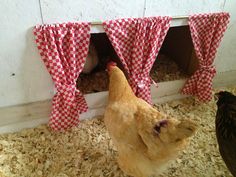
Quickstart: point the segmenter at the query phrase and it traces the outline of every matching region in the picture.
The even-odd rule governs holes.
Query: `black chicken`
[[[234,177],[236,177],[236,96],[230,93],[225,91],[221,91],[215,95],[218,99],[217,104],[218,109],[217,111],[215,124],[216,126],[216,133],[217,139],[219,146],[219,150],[222,157],[227,167]]]

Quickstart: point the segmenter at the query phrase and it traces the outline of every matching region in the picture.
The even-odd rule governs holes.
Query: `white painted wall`
[[[48,99],[52,97],[53,93],[53,85],[49,75],[40,59],[34,40],[32,33],[32,27],[37,24],[41,24],[42,22],[51,23],[81,20],[82,21],[100,21],[109,19],[129,17],[142,17],[145,13],[145,16],[166,15],[176,16],[181,15],[188,15],[194,13],[223,11],[225,5],[225,10],[231,12],[232,21],[229,29],[221,46],[216,63],[219,71],[236,70],[235,59],[236,53],[235,46],[236,37],[235,30],[236,6],[234,1],[227,0],[225,4],[225,0],[199,0],[196,4],[189,0],[180,0],[176,1],[172,0],[146,0],[146,5],[144,0],[88,0],[63,0],[41,0],[42,19],[40,13],[40,5],[39,0],[25,0],[17,1],[1,0],[0,7],[1,16],[0,17],[0,94],[0,107],[25,103]],[[13,72],[16,75],[12,76]]]
[[[73,21],[103,21],[105,20],[125,17],[142,17],[144,12],[144,6],[145,0],[63,0],[41,0],[41,4],[42,8],[44,22],[49,23]]]
[[[218,51],[217,56],[215,61],[218,73],[219,72],[223,72],[227,71],[236,70],[236,1],[234,0],[227,0],[225,4],[224,10],[230,13],[231,17],[230,19],[230,23],[223,39],[221,43],[220,47]]]
[[[146,0],[146,10],[145,15],[148,16],[163,15],[175,16],[188,15],[197,13],[212,12],[218,12],[223,10],[225,0],[213,0],[215,1],[207,0],[200,0],[196,1],[188,0]]]
[[[46,99],[51,96],[52,85],[50,77],[41,61],[40,61],[38,52],[35,46],[34,40],[32,32],[32,27],[36,24],[41,23],[40,13],[38,0],[27,0],[17,1],[1,0],[0,9],[1,14],[0,17],[0,106],[5,106],[12,105]]]

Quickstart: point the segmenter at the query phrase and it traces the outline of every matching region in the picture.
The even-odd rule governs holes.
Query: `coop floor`
[[[103,122],[102,117],[96,119],[88,120],[81,122],[79,126],[65,133],[52,133],[45,124],[33,129],[27,129],[17,133],[0,135],[0,176],[3,177],[76,177],[98,177],[96,176],[105,177],[124,177],[124,175],[117,165],[115,158],[116,153]],[[170,115],[174,116],[178,118],[183,117],[194,120],[199,123],[200,127],[196,134],[193,138],[188,148],[181,154],[177,160],[172,163],[171,167],[166,170],[162,177],[218,177],[231,177],[225,166],[218,152],[214,129],[214,123],[216,107],[214,101],[206,104],[200,104],[192,98],[185,99],[162,104],[154,106],[159,110],[163,111]],[[236,93],[236,87],[225,89]]]

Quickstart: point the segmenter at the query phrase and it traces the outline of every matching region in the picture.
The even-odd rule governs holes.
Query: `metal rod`
[[[173,16],[172,19],[184,19],[190,17],[186,15],[182,15],[184,16]]]
[[[186,15],[187,16],[182,15],[184,16],[173,16],[172,19],[184,19],[190,17]],[[91,25],[102,25],[103,22],[99,21],[94,21],[89,23],[91,23]]]
[[[98,21],[94,21],[89,23],[91,23],[91,25],[102,25],[103,22]]]

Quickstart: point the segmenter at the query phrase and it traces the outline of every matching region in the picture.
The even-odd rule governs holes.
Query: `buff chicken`
[[[109,76],[109,95],[108,104],[105,111],[104,120],[110,136],[118,151],[118,164],[122,171],[131,176],[138,177],[147,177],[160,174],[167,165],[169,161],[175,158],[181,150],[185,148],[188,143],[190,137],[195,133],[197,126],[194,122],[187,119],[183,120],[179,120],[171,118],[155,109],[145,101],[135,96],[122,71],[118,68],[114,62],[108,64],[107,68]]]
[[[228,92],[224,91],[223,91],[216,94],[217,100],[218,98],[217,104],[218,110],[217,108],[216,121],[215,120],[216,128],[216,133],[217,139],[219,146],[219,150],[222,157],[227,167],[234,177],[236,177],[236,96]]]

